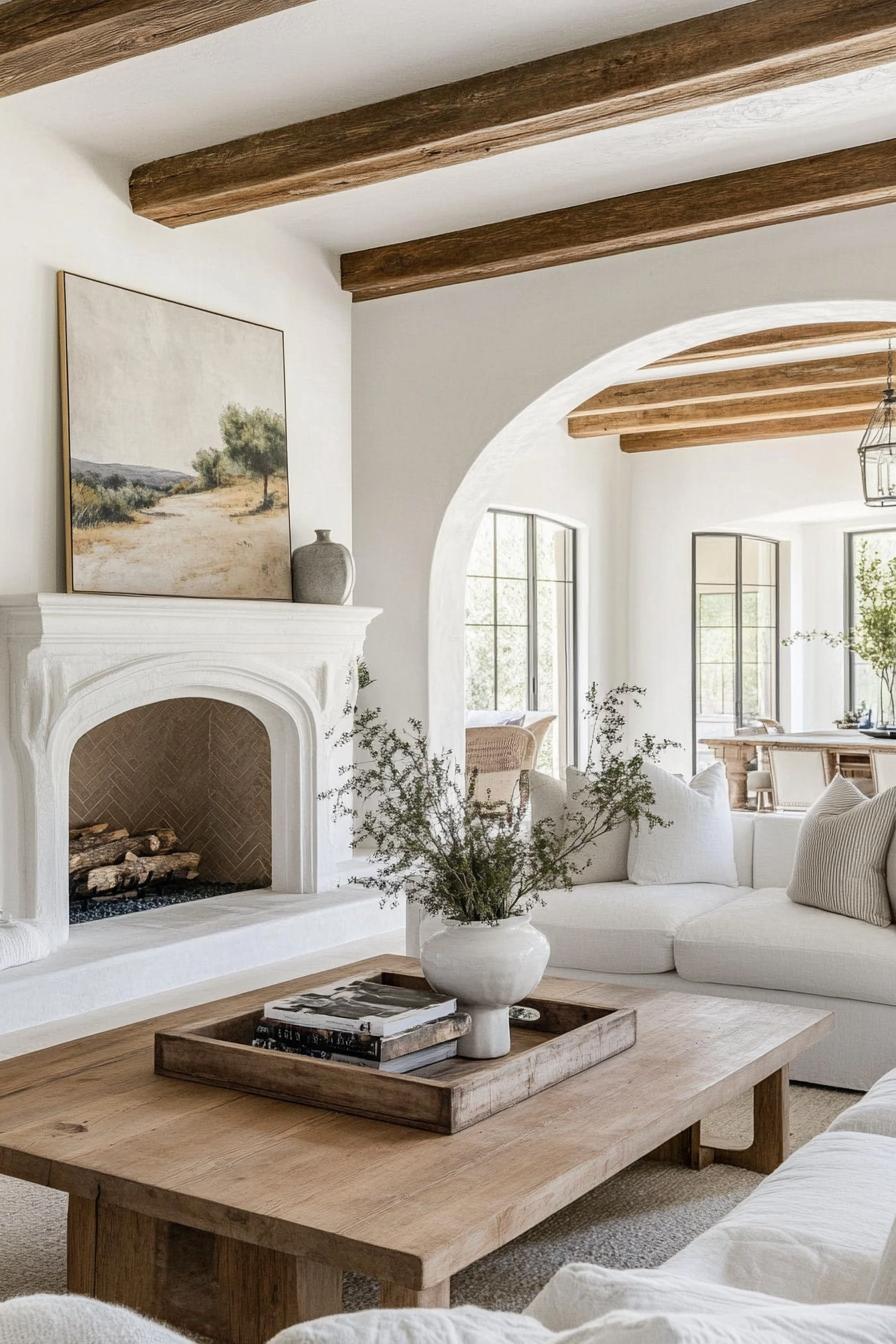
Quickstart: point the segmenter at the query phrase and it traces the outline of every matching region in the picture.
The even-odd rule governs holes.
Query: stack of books
[[[405,988],[370,979],[355,979],[329,985],[266,1003],[252,1042],[256,1047],[330,1060],[393,1073],[411,1072],[453,1057],[457,1052],[457,1040],[470,1029],[470,1016],[457,1010],[457,1000],[428,991]]]

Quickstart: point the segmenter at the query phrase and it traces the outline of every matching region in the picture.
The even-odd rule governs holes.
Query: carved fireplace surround
[[[43,594],[1,599],[0,637],[5,645],[4,678],[8,732],[0,737],[0,842],[4,858],[0,907],[14,917],[37,920],[58,947],[69,935],[68,885],[69,767],[72,751],[83,734],[116,715],[161,701],[189,697],[221,700],[248,709],[267,729],[271,747],[272,890],[308,894],[335,887],[334,870],[349,857],[349,837],[317,795],[336,781],[342,757],[334,745],[347,700],[351,695],[367,626],[378,613],[376,609],[263,602]]]

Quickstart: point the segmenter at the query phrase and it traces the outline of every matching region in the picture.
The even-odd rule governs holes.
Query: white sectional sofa
[[[640,887],[629,882],[592,883],[549,893],[532,918],[552,944],[550,972],[579,978],[628,983],[659,989],[798,1004],[834,1011],[836,1028],[791,1067],[794,1080],[863,1091],[896,1064],[896,924],[884,928],[791,902],[786,895],[801,819],[800,815],[733,813],[735,855],[740,887],[694,884]],[[408,952],[414,954],[436,922],[420,924],[413,906],[408,913]]]
[[[744,1202],[663,1265],[653,1269],[619,1270],[584,1264],[566,1266],[552,1278],[523,1316],[475,1309],[377,1311],[338,1316],[290,1328],[277,1337],[275,1344],[894,1344],[896,1336],[896,1070],[761,1183]],[[122,1310],[81,1299],[42,1297],[0,1304],[0,1344],[187,1344],[180,1336]]]
[[[791,902],[786,895],[801,819],[797,815],[736,813],[733,817],[738,888],[703,884],[654,887],[621,882],[588,884],[550,893],[532,918],[552,944],[552,972],[671,990],[777,1001],[831,1009],[835,1014],[835,1029],[825,1040],[805,1053],[791,1069],[796,1080],[863,1091],[896,1064],[896,925],[884,928]]]

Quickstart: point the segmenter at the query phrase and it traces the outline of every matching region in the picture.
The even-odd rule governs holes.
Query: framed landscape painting
[[[69,592],[291,600],[289,499],[283,333],[278,330],[64,272],[58,276],[63,414],[67,581]]]

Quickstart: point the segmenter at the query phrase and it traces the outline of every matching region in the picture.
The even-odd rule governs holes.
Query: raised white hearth
[[[332,909],[334,944],[359,935],[347,912],[358,914],[365,898],[334,892],[350,861],[350,836],[318,795],[335,782],[346,752],[336,744],[356,685],[356,669],[368,625],[377,609],[258,602],[43,594],[3,599],[0,605],[0,640],[5,648],[3,687],[8,731],[0,742],[0,843],[4,857],[0,907],[14,918],[36,920],[57,949],[43,966],[58,973],[82,1006],[86,1006],[70,975],[107,949],[108,957],[143,965],[139,994],[225,971],[239,961],[241,940],[244,966],[281,956],[274,930],[293,940],[304,927],[314,948],[325,946],[327,901]],[[103,933],[76,930],[70,953],[68,859],[70,765],[77,743],[98,726],[138,708],[193,698],[243,707],[264,726],[270,745],[270,888],[103,921]],[[171,970],[154,978],[151,969],[153,943]],[[201,947],[228,947],[216,961],[214,956],[196,955]],[[0,993],[4,977],[26,980],[23,967],[0,973]],[[385,922],[373,920],[362,932],[375,932]]]
[[[333,949],[332,964],[345,963],[340,947],[367,938],[393,937],[404,930],[404,908],[382,909],[377,894],[345,885],[367,865],[353,862],[337,870],[338,890],[305,895],[259,891],[243,892],[72,927],[70,939],[44,959],[0,972],[0,1058],[4,1053],[4,1033],[25,1030],[71,1016],[117,1005],[221,976]]]

